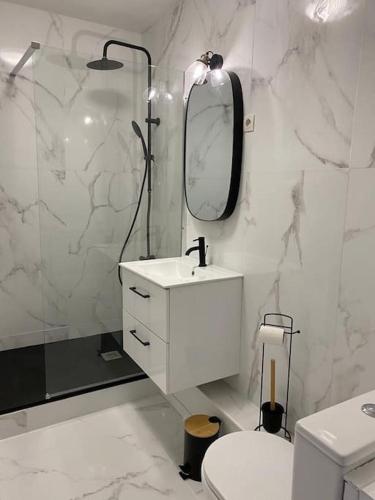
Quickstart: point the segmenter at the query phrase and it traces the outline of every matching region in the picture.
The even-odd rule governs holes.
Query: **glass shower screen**
[[[92,59],[92,55],[70,54],[43,46],[34,62],[34,93],[36,116],[43,316],[45,324],[45,354],[47,395],[53,396],[126,378],[140,370],[122,351],[122,295],[117,276],[118,257],[136,208],[144,172],[144,156],[141,143],[131,125],[133,120],[137,122],[146,138],[147,99],[152,97],[153,115],[161,118],[160,126],[153,125],[152,135],[154,160],[152,167],[151,248],[156,257],[180,256],[181,235],[183,84],[183,74],[171,68],[153,68],[153,89],[147,89],[147,67],[140,54],[134,61],[123,61],[123,68],[111,71],[97,71],[88,69],[85,64]],[[122,260],[136,260],[145,253],[145,222],[147,197],[144,193],[138,219]]]

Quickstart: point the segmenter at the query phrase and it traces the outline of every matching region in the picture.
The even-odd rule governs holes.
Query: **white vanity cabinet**
[[[228,271],[226,275],[210,274],[210,270],[196,272],[197,276],[191,277],[193,266],[187,263],[186,258],[181,258],[190,276],[165,279],[142,271],[149,268],[146,262],[122,263],[123,293],[123,337],[124,349],[156,384],[167,394],[171,393],[239,373],[242,284],[242,275]],[[164,263],[174,259],[158,259]],[[157,265],[159,261],[148,261],[153,265]]]

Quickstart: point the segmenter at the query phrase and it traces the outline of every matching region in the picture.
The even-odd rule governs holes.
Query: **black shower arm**
[[[103,57],[107,58],[107,51],[109,46],[112,45],[117,45],[125,47],[136,50],[141,51],[146,54],[148,62],[148,65],[151,66],[152,64],[151,56],[149,52],[146,48],[125,42],[114,40],[110,40],[105,43],[105,44],[103,48]]]
[[[148,64],[148,87],[151,88],[152,84],[152,68],[151,70],[152,62],[151,55],[145,47],[136,45],[121,41],[115,40],[109,40],[104,44],[103,51],[103,58],[107,58],[107,50],[110,45],[116,45],[129,48],[135,50],[141,51],[146,55]],[[148,124],[151,125],[151,103],[149,100],[148,107]],[[150,137],[151,131],[149,128],[148,135],[148,146],[149,152],[151,155],[151,139]]]

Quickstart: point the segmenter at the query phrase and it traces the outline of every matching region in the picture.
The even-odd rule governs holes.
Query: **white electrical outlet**
[[[245,133],[254,132],[255,126],[255,115],[253,114],[246,114],[244,118],[244,131]]]

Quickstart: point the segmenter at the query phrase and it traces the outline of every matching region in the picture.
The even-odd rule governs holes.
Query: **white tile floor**
[[[0,442],[0,500],[157,500],[168,498],[179,500],[203,499],[200,483],[180,480],[177,467],[181,460],[183,437],[181,416],[159,395],[92,414],[4,440]]]

